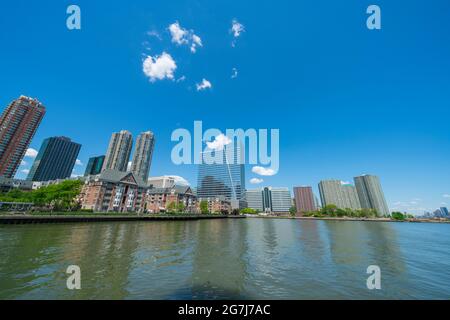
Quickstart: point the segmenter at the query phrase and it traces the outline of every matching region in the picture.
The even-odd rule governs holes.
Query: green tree
[[[405,218],[405,216],[400,212],[392,212],[391,217],[393,218],[391,219],[398,220],[404,220]]]
[[[204,200],[203,199],[200,203],[200,210],[202,214],[208,214],[209,212],[208,206],[208,202]]]
[[[291,206],[293,207],[290,207],[289,212],[291,216],[295,216],[297,212],[297,208],[295,206]]]
[[[258,213],[257,210],[250,208],[245,208],[240,211],[242,215],[243,214],[256,214]]]
[[[181,213],[184,212],[184,211],[186,207],[184,203],[180,201],[177,206],[177,211]]]
[[[176,203],[172,201],[172,202],[169,203],[166,208],[169,213],[175,213],[177,208],[177,207]]]

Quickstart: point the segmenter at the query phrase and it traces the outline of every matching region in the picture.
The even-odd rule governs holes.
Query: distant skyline
[[[257,3],[196,1],[151,2],[136,1],[131,4],[101,1],[76,1],[82,12],[82,29],[69,31],[65,24],[67,3],[41,4],[21,0],[3,4],[0,16],[2,50],[0,54],[0,106],[2,110],[21,94],[39,99],[46,108],[46,114],[30,145],[36,152],[45,138],[64,135],[82,144],[74,174],[83,176],[89,157],[106,154],[111,133],[129,129],[134,137],[150,129],[157,138],[149,176],[175,175],[184,177],[195,187],[198,169],[196,165],[175,166],[171,161],[170,153],[174,144],[170,139],[172,131],[178,128],[192,130],[194,120],[203,121],[205,128],[280,129],[280,171],[275,175],[261,175],[246,166],[246,188],[251,189],[266,186],[283,187],[312,186],[315,196],[319,194],[317,186],[320,180],[335,179],[349,181],[362,174],[378,175],[390,209],[418,213],[450,205],[450,129],[450,43],[448,39],[450,2],[437,0],[432,3],[422,0],[406,4],[376,0],[382,11],[382,29],[369,31],[365,25],[367,4],[359,1],[301,3],[261,1]],[[25,179],[36,155],[31,149],[15,176]],[[17,24],[17,16],[30,16]]]

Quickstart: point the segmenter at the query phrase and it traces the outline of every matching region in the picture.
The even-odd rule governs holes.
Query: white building
[[[265,188],[249,190],[246,191],[246,199],[248,207],[260,212],[281,213],[288,213],[292,205],[292,199],[291,194],[288,188],[263,187]]]

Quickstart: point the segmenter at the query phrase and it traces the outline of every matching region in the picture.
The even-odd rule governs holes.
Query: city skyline
[[[442,7],[448,7],[448,2],[438,0],[439,5],[425,7],[419,0],[406,8],[398,3],[382,3],[384,28],[374,33],[365,27],[366,4],[342,3],[327,3],[321,11],[306,3],[293,4],[292,10],[262,5],[257,18],[250,3],[181,2],[175,6],[138,1],[124,12],[120,5],[111,5],[109,15],[102,14],[105,2],[81,2],[83,21],[82,30],[68,31],[65,25],[66,5],[61,3],[50,7],[29,3],[27,9],[46,19],[37,24],[31,19],[18,25],[14,19],[24,11],[22,6],[11,3],[0,14],[6,30],[0,37],[5,46],[0,55],[2,97],[0,103],[2,109],[21,94],[39,98],[46,107],[47,112],[29,147],[37,151],[44,139],[53,136],[67,136],[83,145],[73,174],[82,175],[89,158],[106,151],[111,133],[127,128],[134,136],[150,128],[157,138],[151,171],[152,176],[179,175],[195,186],[196,166],[176,166],[170,160],[171,144],[170,135],[176,128],[189,128],[195,120],[202,120],[206,128],[280,128],[280,170],[275,176],[259,176],[246,166],[246,186],[251,189],[250,179],[260,179],[264,185],[285,186],[311,185],[318,196],[317,183],[325,179],[351,180],[354,175],[373,173],[382,179],[389,209],[419,213],[450,204],[448,160],[450,156],[450,142],[448,138],[449,100],[450,44],[444,40],[450,24]],[[171,79],[158,79],[152,69],[148,57],[165,57],[169,55],[177,63]],[[203,44],[194,46],[173,42],[169,28],[175,23],[201,38]],[[230,31],[234,18],[246,28],[237,37]],[[30,169],[34,158],[26,157],[19,171]],[[24,179],[27,174],[20,172],[16,176]]]

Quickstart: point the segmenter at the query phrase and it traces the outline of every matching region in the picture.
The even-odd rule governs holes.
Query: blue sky
[[[168,174],[182,176],[196,185],[196,165],[175,166],[169,154],[174,144],[170,139],[172,131],[178,128],[193,129],[194,120],[202,120],[204,128],[280,129],[280,169],[277,175],[260,177],[246,169],[247,188],[266,185],[279,186],[312,185],[317,192],[317,183],[322,179],[335,178],[350,182],[355,175],[370,173],[380,177],[390,207],[413,212],[433,209],[450,202],[449,164],[450,148],[450,64],[449,17],[450,4],[447,0],[423,1],[298,1],[294,4],[290,1],[132,1],[21,1],[0,4],[0,106],[4,107],[21,94],[39,98],[47,108],[47,113],[31,144],[35,150],[49,136],[64,135],[83,145],[79,157],[83,165],[75,166],[75,173],[82,174],[89,156],[104,154],[112,131],[127,129],[135,136],[142,131],[153,130],[157,139],[150,175],[155,176]],[[151,80],[143,71],[143,60],[149,56],[156,58],[165,51],[177,65],[172,79]],[[81,30],[69,31],[66,27],[66,9],[72,3],[81,7]],[[381,7],[382,30],[368,30],[366,9],[372,3]],[[187,31],[188,43],[179,45],[173,42],[168,26],[176,22]],[[230,31],[234,18],[246,28],[237,38]],[[195,54],[190,49],[193,33],[201,38],[202,46],[197,45]],[[213,87],[198,91],[196,85],[206,78]],[[250,185],[249,180],[256,177],[264,179],[262,185]],[[20,171],[29,168],[33,159],[27,157]],[[237,77],[232,78],[233,68],[237,70]]]

